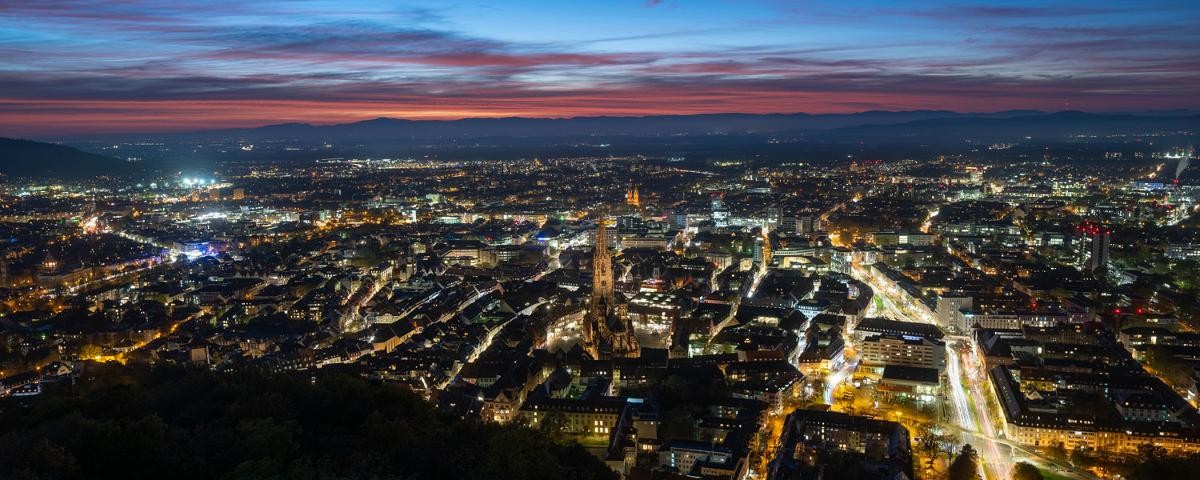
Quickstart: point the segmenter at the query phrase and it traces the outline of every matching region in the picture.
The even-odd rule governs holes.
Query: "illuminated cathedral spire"
[[[627,205],[631,206],[636,208],[641,206],[640,198],[638,189],[636,185],[632,185],[627,191],[626,196],[626,201]]]
[[[640,349],[632,324],[616,301],[612,256],[608,246],[608,236],[606,222],[602,217],[599,221],[594,245],[592,293],[587,314],[583,321],[581,338],[583,349],[596,359],[611,357],[639,357]]]

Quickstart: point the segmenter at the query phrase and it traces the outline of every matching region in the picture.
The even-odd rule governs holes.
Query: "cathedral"
[[[597,231],[594,252],[592,293],[587,313],[583,321],[582,341],[584,350],[595,359],[639,357],[640,349],[631,321],[624,313],[625,306],[617,303],[612,258],[608,248],[607,227],[601,218]]]
[[[638,189],[636,185],[629,187],[626,193],[626,203],[627,205],[636,209],[641,207],[641,202]]]

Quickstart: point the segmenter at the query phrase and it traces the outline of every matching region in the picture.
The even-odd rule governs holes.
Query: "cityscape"
[[[414,6],[385,11],[318,2],[272,5],[291,16],[240,4],[21,2],[0,11],[0,109],[0,478],[439,478],[795,480],[840,479],[1192,479],[1200,465],[1200,172],[1200,89],[1198,5],[1161,1],[1150,13],[1067,2],[986,2],[927,10],[893,1],[818,11],[770,2],[694,4],[664,0],[600,8],[568,1],[557,14],[533,1],[494,6]],[[992,60],[984,52],[948,53],[946,39],[918,35],[884,17],[948,24],[967,17],[1001,28],[1026,27],[1022,60]],[[928,47],[930,58],[860,59],[853,18],[874,13],[881,30]],[[589,14],[599,29],[628,19],[628,31],[585,43],[555,22],[586,23]],[[1144,26],[1168,21],[1165,11],[1193,26],[1168,44]],[[758,33],[726,33],[767,12],[781,17]],[[1047,73],[1005,77],[973,62]],[[1015,34],[966,26],[986,44]],[[791,29],[805,22],[823,25],[820,41]],[[790,47],[717,48],[769,40]],[[94,33],[93,53],[68,52]],[[819,52],[791,71],[803,45]],[[713,27],[672,30],[703,17]],[[1118,31],[1122,46],[1110,46],[1101,32]],[[545,31],[522,33],[513,16]],[[141,54],[122,49],[126,42],[147,42]]]

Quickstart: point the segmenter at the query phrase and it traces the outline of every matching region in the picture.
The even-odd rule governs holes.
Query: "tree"
[[[1012,480],[1042,480],[1044,478],[1038,468],[1031,464],[1026,462],[1020,462],[1014,465],[1012,473]]]
[[[1050,457],[1060,462],[1066,461],[1068,457],[1068,453],[1063,442],[1057,442],[1050,447],[1049,453]]]
[[[394,385],[369,383],[358,377],[335,373],[276,375],[253,372],[216,373],[203,369],[89,363],[75,389],[47,389],[31,408],[0,410],[0,478],[20,479],[118,478],[227,479],[337,478],[347,480],[393,478],[426,478],[544,480],[571,478],[585,480],[616,479],[614,472],[578,444],[557,444],[535,430],[526,427],[459,420],[435,410],[423,399]]]
[[[1167,455],[1167,451],[1164,447],[1152,444],[1153,443],[1146,443],[1138,446],[1137,449],[1142,461],[1146,463],[1152,463],[1161,462]]]
[[[953,460],[948,469],[947,476],[948,480],[978,480],[980,477],[977,451],[969,444],[964,444],[958,456]]]
[[[946,456],[948,461],[952,461],[954,457],[955,453],[954,445],[950,436],[945,436],[943,441],[939,443],[939,451]]]
[[[88,343],[80,346],[79,357],[82,359],[93,359],[100,356],[103,352],[102,348],[94,344]]]
[[[1081,466],[1090,464],[1092,457],[1082,446],[1071,451],[1070,456],[1070,462],[1072,465]],[[1099,457],[1104,458],[1101,454]]]
[[[1127,478],[1134,480],[1167,480],[1196,478],[1195,472],[1200,471],[1200,454],[1173,455],[1164,447],[1150,443],[1146,443],[1138,446],[1138,454],[1127,470]]]
[[[1048,293],[1048,296],[1053,299],[1060,302],[1072,296],[1072,292],[1065,288],[1060,286],[1052,288]]]
[[[568,420],[566,415],[559,411],[555,410],[547,413],[538,426],[538,430],[544,435],[560,443],[565,440],[565,433],[567,428]]]
[[[934,425],[930,423],[923,423],[917,427],[918,443],[918,448],[929,458],[929,468],[933,467],[937,455],[941,452],[944,439],[943,435],[938,434]]]
[[[1151,345],[1145,352],[1145,360],[1147,365],[1167,383],[1175,387],[1185,387],[1190,384],[1192,369],[1184,362],[1175,357],[1165,346],[1157,345]]]

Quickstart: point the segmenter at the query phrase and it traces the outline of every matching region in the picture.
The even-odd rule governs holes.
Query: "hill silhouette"
[[[41,178],[45,177],[68,178],[77,178],[104,175],[116,175],[131,171],[129,163],[116,158],[85,152],[68,146],[18,139],[0,137],[0,173],[13,177],[24,177]]]
[[[6,479],[136,478],[207,479],[414,479],[609,479],[617,476],[600,461],[577,445],[563,446],[527,428],[459,420],[438,412],[420,398],[396,386],[373,384],[356,377],[337,373],[292,376],[251,373],[224,374],[174,367],[123,366],[90,364],[75,387],[64,385],[31,400],[8,399],[0,403],[0,471]]]

